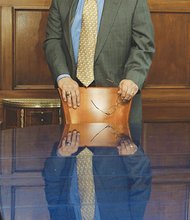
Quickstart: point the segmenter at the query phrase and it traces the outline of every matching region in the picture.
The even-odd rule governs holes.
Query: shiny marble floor
[[[141,125],[131,124],[121,132],[108,125],[100,124],[77,125],[72,127],[64,127],[56,125],[31,127],[21,129],[0,130],[0,209],[3,220],[83,220],[142,220],[190,220],[189,212],[190,208],[189,196],[190,188],[190,123],[168,123],[144,123],[141,135]]]

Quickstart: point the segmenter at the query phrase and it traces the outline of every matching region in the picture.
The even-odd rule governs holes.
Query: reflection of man
[[[137,147],[134,143],[127,138],[126,139],[122,138],[121,143],[117,148],[95,147],[89,148],[93,155],[93,170],[95,190],[95,205],[94,220],[117,220],[129,219],[142,220],[147,202],[150,194],[150,188],[151,180],[149,159],[145,156],[141,147]],[[48,202],[50,214],[52,220],[75,220],[81,220],[80,199],[77,178],[77,155],[84,151],[84,148],[78,148],[79,138],[79,133],[73,131],[68,134],[66,138],[63,138],[60,142],[54,149],[50,158],[47,159],[43,173],[45,181],[45,187],[46,197]],[[71,150],[67,149],[71,146]]]
[[[117,0],[60,0],[53,0],[51,6],[48,21],[46,42],[44,43],[47,60],[52,71],[55,79],[58,83],[58,87],[61,88],[63,97],[70,107],[77,108],[80,104],[79,86],[119,86],[118,93],[126,100],[131,99],[142,87],[151,63],[152,56],[154,52],[153,34],[152,25],[149,12],[147,5],[147,0],[135,0],[131,1]],[[90,83],[86,84],[83,78],[90,78]],[[136,104],[140,109],[140,100]],[[93,54],[89,54],[89,49]],[[95,30],[94,38],[92,35]],[[96,28],[92,30],[95,24]]]

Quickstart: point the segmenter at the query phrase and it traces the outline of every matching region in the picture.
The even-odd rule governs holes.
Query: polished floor
[[[190,220],[190,203],[189,199],[190,187],[190,123],[144,123],[141,130],[141,124],[129,124],[122,132],[106,124],[96,124],[80,125],[64,128],[58,125],[30,127],[21,129],[0,130],[0,209],[3,220],[94,220],[186,220]]]

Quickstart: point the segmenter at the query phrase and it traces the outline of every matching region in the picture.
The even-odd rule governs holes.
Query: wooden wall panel
[[[12,138],[13,138],[13,144],[12,148],[13,156],[13,160],[12,173],[23,172],[33,172],[40,171],[43,169],[46,158],[50,155],[54,145],[57,141],[58,143],[62,133],[62,131],[61,127],[57,125],[47,126],[38,126],[35,128],[36,132],[34,132],[34,127],[30,127],[26,128],[25,129],[23,133],[23,129],[17,129],[15,130]],[[44,139],[42,138],[47,137]]]
[[[45,60],[45,57],[43,49],[43,42],[45,38],[45,32],[47,20],[48,10],[46,9],[20,9],[16,8],[14,11],[14,44],[15,42],[14,49],[14,69],[15,67],[14,74],[14,89],[32,89],[41,88],[39,89],[48,88],[53,88],[53,81],[47,64]]]
[[[176,183],[172,184],[168,184],[164,183],[166,184],[153,184],[151,192],[151,197],[146,208],[144,219],[149,220],[154,220],[152,219],[159,220],[170,220],[168,219],[177,220],[181,219],[186,220],[187,220],[187,213],[188,209],[186,201],[188,201],[188,196],[186,191],[187,185],[188,184],[182,184]]]
[[[0,80],[1,78],[0,88],[3,90],[11,90],[12,88],[12,73],[13,67],[12,58],[13,54],[12,45],[12,8],[10,7],[2,7],[1,10],[1,28],[0,32],[1,36],[1,52],[0,50],[1,57],[0,61],[1,65],[0,64],[1,68],[0,72],[1,74]]]
[[[51,0],[0,0],[0,5],[5,6],[10,6],[8,7],[15,6],[20,6],[18,7],[22,6],[27,7],[25,6],[40,7],[49,6],[51,2]]]
[[[190,123],[164,123],[164,127],[162,123],[145,123],[143,129],[144,129],[143,136],[143,146],[145,153],[151,157],[151,164],[152,168],[158,168],[162,170],[166,168],[177,168],[179,172],[183,169],[187,169],[189,173],[190,163],[189,164],[190,159],[190,147],[189,149],[190,143]]]
[[[16,220],[21,219],[26,219],[26,215],[28,220],[38,219],[43,220],[48,220],[50,219],[45,196],[44,187],[42,186],[18,186],[16,187],[12,187],[12,202],[13,206],[11,207],[12,209],[12,219]],[[28,198],[27,202],[26,198]],[[28,204],[28,206],[25,205]]]
[[[188,123],[165,123],[164,129],[162,123],[145,123],[144,128],[144,135],[143,139],[144,139],[143,145],[146,153],[149,154],[154,155],[161,154],[163,155],[167,153],[165,152],[169,152],[172,154],[176,154],[180,152],[180,154],[186,154],[190,155],[190,150],[189,145],[190,147],[190,124]]]
[[[151,12],[180,12],[184,13],[185,12],[189,12],[190,5],[190,1],[188,0],[146,0],[148,1]]]
[[[175,87],[179,88],[184,87],[190,87],[190,73],[189,64],[190,56],[189,52],[190,48],[190,38],[189,33],[190,13],[162,13],[156,12],[158,13],[152,13],[152,17],[154,25],[155,32],[156,52],[154,57],[154,61],[148,78],[146,86],[149,87],[157,87],[161,88],[166,87]]]

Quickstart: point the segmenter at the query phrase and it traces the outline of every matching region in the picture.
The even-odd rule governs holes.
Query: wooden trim
[[[143,88],[148,89],[190,89],[190,85],[188,83],[185,87],[185,85],[159,85],[149,84],[147,85]]]
[[[56,88],[52,85],[18,85],[14,87],[14,90],[23,90],[34,89],[32,90],[39,89],[44,90],[48,89],[53,90]]]
[[[33,1],[27,0],[1,0],[0,5],[5,6],[26,6],[27,4],[27,8],[29,6],[50,6],[51,0],[31,0]]]
[[[22,90],[0,90],[0,100],[4,98],[45,98],[43,97],[48,98],[46,97],[50,98],[53,98],[58,97],[58,93],[56,89],[50,90],[39,90],[35,89],[37,90],[27,90],[23,92]]]
[[[190,1],[180,0],[175,0],[171,1],[165,0],[148,0],[149,5],[151,13],[152,12],[190,12]]]
[[[49,108],[60,108],[60,99],[49,99],[45,98],[41,99],[37,98],[33,99],[26,98],[14,99],[16,98],[13,98],[9,99],[3,99],[3,101],[4,105],[17,108]]]
[[[183,103],[190,104],[190,89],[168,89],[164,88],[154,89],[146,88],[142,90],[142,95],[144,103],[145,102],[149,102],[153,104],[160,103],[177,103],[180,105]]]
[[[166,0],[148,0],[149,5],[152,12],[154,11],[161,12],[190,12],[190,1],[180,0],[174,0],[170,1]],[[27,0],[1,0],[0,3],[1,6],[6,7],[16,6],[21,7],[48,7],[48,9],[51,3],[51,0],[31,0],[33,1]]]
[[[2,30],[1,32],[2,28],[2,7],[0,7],[0,54],[2,55]],[[2,89],[2,56],[0,58],[0,89]]]
[[[25,6],[21,5],[21,6],[16,5],[18,6],[13,6],[13,9],[14,11],[19,10],[41,10],[39,11],[44,10],[49,10],[49,6],[44,5],[46,6],[41,5],[43,6],[29,5]]]

